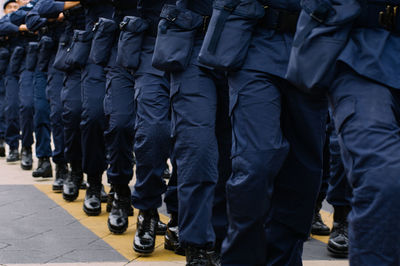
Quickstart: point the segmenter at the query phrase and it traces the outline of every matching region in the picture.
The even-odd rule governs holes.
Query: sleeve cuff
[[[10,23],[9,27],[10,25],[10,31],[13,32],[19,32],[19,26],[18,26],[14,24]]]
[[[54,5],[55,12],[61,13],[64,9],[65,2],[64,4],[64,2],[60,2],[56,1],[55,0]]]

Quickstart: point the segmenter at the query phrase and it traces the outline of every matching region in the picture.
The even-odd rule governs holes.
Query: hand
[[[24,31],[22,32],[26,31],[29,31],[26,25],[25,24],[21,24],[19,27],[19,31]]]
[[[62,22],[64,19],[65,18],[63,13],[60,13],[57,19],[58,22]]]

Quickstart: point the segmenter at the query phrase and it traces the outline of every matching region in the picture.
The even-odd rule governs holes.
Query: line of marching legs
[[[132,248],[138,253],[149,255],[154,251],[156,235],[165,235],[165,248],[186,257],[188,265],[302,265],[303,243],[313,234],[330,234],[328,249],[335,256],[349,256],[351,265],[400,265],[400,233],[387,238],[388,232],[399,232],[400,201],[395,200],[400,190],[399,173],[399,104],[400,72],[397,1],[365,0],[307,0],[92,0],[70,1],[44,0],[8,0],[3,7],[7,13],[0,21],[0,155],[4,155],[4,141],[11,149],[6,161],[21,161],[22,170],[32,169],[32,149],[34,132],[38,167],[33,173],[34,177],[52,177],[50,157],[56,165],[56,177],[53,189],[67,201],[76,201],[81,187],[87,187],[82,210],[89,216],[100,215],[102,201],[107,201],[109,231],[116,234],[124,234],[134,207],[139,210]],[[319,213],[325,197],[334,208],[334,222],[331,232],[324,224]],[[160,222],[158,210],[164,202],[171,218],[167,225]],[[111,187],[110,194],[105,194],[102,179],[104,172]],[[135,174],[136,179],[132,191],[129,185]],[[52,135],[55,149],[49,148]]]

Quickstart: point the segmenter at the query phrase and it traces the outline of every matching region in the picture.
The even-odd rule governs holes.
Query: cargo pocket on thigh
[[[132,16],[126,16],[119,26],[121,30],[118,43],[118,49],[117,56],[116,60],[117,64],[128,69],[137,69],[139,65],[140,61],[140,56],[145,32],[149,26],[147,21],[141,18]]]
[[[116,33],[118,29],[117,24],[112,20],[104,18],[100,18],[98,22],[95,25],[93,29],[94,35],[93,40],[91,46],[90,53],[89,57],[93,63],[100,65],[104,65],[108,62],[111,52],[112,47],[115,39]]]
[[[60,37],[60,39],[57,52],[55,58],[53,65],[54,68],[61,71],[69,71],[73,69],[75,69],[70,65],[66,63],[66,58],[69,52],[70,47],[71,39],[68,35],[64,35]]]
[[[202,64],[224,70],[228,70],[239,69],[243,64],[246,58],[254,29],[259,19],[263,17],[265,12],[263,7],[258,1],[248,0],[216,0],[214,2],[212,15],[202,47],[200,51],[198,60]]]
[[[152,65],[156,68],[165,71],[182,71],[186,69],[190,61],[197,29],[200,28],[203,22],[203,17],[187,9],[173,5],[165,5],[160,15],[161,20],[158,26],[158,31],[152,61]]]
[[[72,42],[71,47],[67,49],[66,63],[77,68],[84,67],[86,64],[90,53],[93,36],[93,31],[74,30],[74,34]]]

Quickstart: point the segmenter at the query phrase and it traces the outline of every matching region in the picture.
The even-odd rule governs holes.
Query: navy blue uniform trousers
[[[21,139],[23,147],[31,147],[33,143],[34,121],[34,90],[33,86],[34,82],[34,72],[27,69],[26,66],[25,60],[23,60],[20,68],[19,77],[19,89],[20,117]]]
[[[250,59],[268,60],[274,53],[279,53],[278,60],[274,61],[275,66],[267,63],[263,70],[254,62],[247,62],[241,70],[229,73],[230,101],[230,112],[233,130],[232,159],[232,175],[227,183],[227,200],[229,225],[228,232],[222,248],[222,265],[300,265],[304,241],[308,238],[317,197],[321,185],[323,149],[327,112],[326,96],[310,96],[300,92],[288,82],[280,77],[270,74],[269,70],[285,69],[286,49],[290,48],[290,35],[273,34],[266,29],[261,29],[254,34],[248,55]]]
[[[326,135],[326,141],[324,146],[323,175],[322,182],[318,198],[322,202],[326,198],[329,203],[334,206],[350,206],[351,202],[352,191],[347,179],[346,174],[342,160],[340,152],[340,148],[337,135],[335,131],[333,119],[330,119],[327,126]]]
[[[19,147],[20,134],[19,115],[19,95],[18,74],[12,72],[9,64],[5,75],[4,82],[6,90],[5,103],[5,115],[6,121],[5,140],[8,145],[10,149],[18,149]]]
[[[52,152],[52,158],[53,162],[57,164],[61,164],[65,163],[64,154],[64,127],[62,119],[62,114],[63,108],[61,98],[61,91],[63,87],[64,72],[57,70],[53,66],[55,55],[53,55],[49,63],[47,79],[46,95],[49,100],[50,104],[50,122],[53,141],[54,145],[54,149]]]
[[[400,190],[400,180],[399,176],[400,168],[400,92],[397,90],[358,75],[353,70],[343,69],[334,82],[330,93],[331,100],[334,107],[333,114],[336,129],[339,139],[344,166],[349,172],[349,183],[353,189],[352,208],[349,218],[350,261],[352,265],[388,265],[392,266],[400,264],[400,233],[391,234],[400,230],[400,202],[398,198]]]
[[[106,92],[104,100],[104,109],[106,120],[105,140],[106,144],[109,162],[109,167],[107,170],[108,183],[112,184],[129,184],[133,176],[133,152],[134,130],[135,115],[134,90],[134,76],[122,67],[115,65],[117,48],[116,46],[111,50],[110,62],[106,69]]]
[[[74,165],[82,165],[82,156],[81,135],[80,126],[82,109],[81,94],[81,69],[76,69],[65,73],[64,84],[61,93],[61,100],[63,108],[62,115],[62,120],[64,127],[64,142],[65,146],[64,155],[67,162]]]
[[[106,77],[104,67],[93,63],[92,63],[90,58],[82,71],[82,89],[81,93],[82,105],[81,129],[82,147],[82,163],[83,171],[90,177],[100,177],[106,169],[107,166],[106,161],[105,146],[104,133],[106,125],[106,122],[103,105],[104,101],[106,86]]]
[[[4,75],[1,75],[0,80],[0,139],[4,139],[5,135],[6,126],[5,115],[5,104],[6,106],[5,97],[5,92]]]
[[[196,42],[190,63],[185,71],[171,73],[171,91],[170,95],[172,111],[171,115],[173,142],[173,156],[176,160],[178,180],[179,222],[179,239],[182,245],[191,245],[203,247],[212,247],[216,242],[221,243],[225,236],[227,227],[225,192],[225,184],[231,172],[230,154],[231,140],[231,129],[228,115],[229,95],[227,80],[224,73],[203,67],[197,63],[197,58],[202,42],[201,38]]]
[[[47,73],[36,69],[33,75],[34,102],[34,124],[36,144],[36,154],[37,158],[51,157],[52,153],[50,143],[51,128],[50,123],[50,106],[46,96],[47,77]]]
[[[335,130],[333,120],[332,121],[332,125],[333,129],[329,135],[329,152],[330,156],[329,163],[329,175],[327,195],[327,200],[331,205],[336,206],[351,206],[352,189],[347,179],[346,172],[342,160],[340,151],[339,140]]]
[[[141,52],[140,65],[134,76],[135,80],[135,102],[136,106],[135,135],[134,149],[136,158],[136,181],[132,195],[132,203],[135,208],[142,210],[156,209],[162,205],[162,194],[166,191],[167,187],[162,177],[165,169],[165,164],[170,154],[170,145],[171,147],[170,134],[169,103],[169,82],[164,72],[154,69],[151,65],[151,60],[154,48],[155,41],[155,37],[145,37]],[[171,209],[171,206],[166,207]]]

